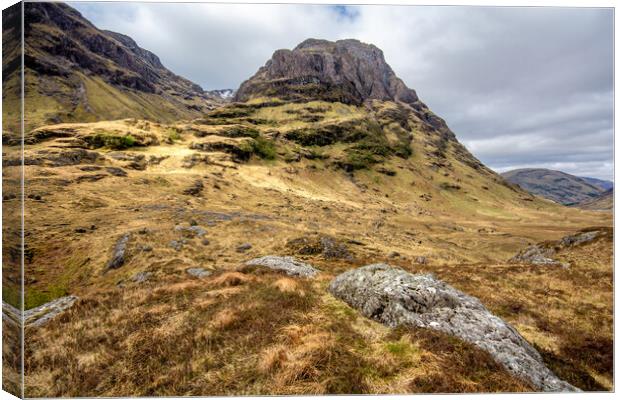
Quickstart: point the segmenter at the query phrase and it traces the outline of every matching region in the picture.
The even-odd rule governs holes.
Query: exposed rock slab
[[[31,309],[24,311],[23,316],[24,326],[42,326],[58,315],[71,308],[78,298],[72,295],[56,299],[52,301]],[[2,315],[3,321],[16,325],[20,325],[21,319],[21,311],[13,306],[3,301],[2,308]]]
[[[190,275],[200,279],[212,275],[212,272],[203,268],[197,267],[193,268],[189,268],[185,271]]]
[[[577,246],[593,241],[602,235],[602,231],[594,230],[592,231],[580,232],[576,234],[566,236],[558,241],[544,242],[529,246],[518,253],[508,261],[516,263],[522,263],[538,265],[565,265],[565,264],[553,258],[560,250]]]
[[[127,247],[130,238],[130,234],[126,233],[121,236],[117,241],[114,248],[112,258],[108,261],[107,268],[110,269],[116,269],[121,267],[125,262]]]
[[[545,248],[540,245],[532,245],[523,250],[509,260],[509,262],[521,263],[525,263],[539,265],[551,265],[559,263],[552,258],[555,254],[555,250],[552,248]]]
[[[319,271],[310,265],[299,261],[292,257],[288,256],[274,256],[270,255],[250,260],[245,264],[248,266],[260,266],[283,272],[289,275],[293,276],[308,277],[306,278],[314,277]]]
[[[543,391],[578,391],[575,387],[561,380],[546,367],[539,353],[511,326],[487,310],[478,299],[467,295],[436,279],[431,275],[413,275],[401,269],[384,264],[374,264],[343,273],[334,279],[329,286],[329,291],[335,296],[360,311],[363,315],[392,327],[403,325],[433,329],[452,335],[477,346],[488,352],[500,364],[513,374],[530,382],[536,388]]]

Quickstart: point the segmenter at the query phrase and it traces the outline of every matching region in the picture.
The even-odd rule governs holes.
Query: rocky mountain
[[[349,143],[356,142],[365,137],[374,142],[388,140],[396,146],[382,155],[399,154],[408,158],[413,129],[419,128],[427,134],[425,152],[428,156],[429,166],[434,169],[447,166],[446,151],[452,151],[458,160],[485,174],[495,175],[461,145],[445,122],[420,101],[414,90],[407,87],[386,62],[382,51],[372,44],[367,44],[354,39],[332,41],[313,39],[307,39],[292,50],[279,49],[254,76],[242,83],[234,97],[236,102],[258,101],[258,99],[275,98],[288,102],[301,103],[311,101],[320,101],[365,107],[366,117],[362,124],[328,127],[323,124],[322,128],[287,133],[286,137],[303,145],[327,145],[339,142]],[[366,130],[369,134],[349,133],[355,125]],[[319,120],[309,121],[318,126],[322,125]]]
[[[577,210],[535,197],[488,169],[462,146],[443,120],[431,112],[393,72],[377,47],[352,40],[334,42],[307,40],[292,51],[281,50],[253,77],[244,83],[233,101],[221,102],[217,108],[169,121],[164,111],[141,118],[117,118],[140,110],[119,99],[153,99],[152,107],[170,102],[185,83],[180,79],[171,90],[148,70],[163,75],[153,54],[133,48],[136,63],[119,61],[102,46],[90,54],[83,49],[88,40],[75,46],[109,67],[104,68],[57,54],[74,54],[74,34],[39,58],[55,55],[45,69],[69,68],[68,76],[47,74],[29,67],[28,77],[56,83],[57,92],[47,92],[51,104],[62,104],[72,92],[62,88],[74,79],[88,95],[95,83],[102,89],[71,113],[74,122],[52,123],[30,130],[23,153],[17,141],[8,141],[3,148],[3,205],[19,209],[24,196],[26,242],[22,248],[19,212],[3,213],[3,264],[12,259],[24,265],[26,322],[24,397],[187,395],[261,395],[448,392],[513,392],[541,390],[610,390],[613,386],[613,279],[611,234],[558,250],[552,259],[570,268],[506,260],[528,245],[557,239],[590,226],[603,233],[612,224],[610,214]],[[21,387],[18,353],[8,351],[2,362],[14,392]],[[121,54],[134,46],[124,37],[104,32],[100,44],[116,42]],[[22,293],[4,284],[3,301],[19,308]],[[53,39],[83,28],[62,25],[51,30]],[[83,105],[99,109],[108,120],[94,121]],[[2,282],[18,283],[21,276],[6,268]],[[5,306],[5,327],[19,319],[13,309]],[[26,109],[28,121],[43,120],[35,106]],[[573,288],[583,288],[574,297],[554,288]],[[118,110],[106,109],[98,100],[114,104]],[[26,193],[21,192],[23,175],[28,176]],[[21,330],[13,329],[16,347]],[[54,3],[49,10],[69,10]]]
[[[299,100],[308,98],[342,102],[346,104],[360,104],[369,99],[399,101],[413,105],[418,104],[418,98],[414,90],[409,89],[395,74],[384,58],[382,51],[373,45],[366,44],[354,39],[339,40],[334,42],[315,39],[307,39],[292,50],[282,49],[275,52],[270,60],[252,77],[241,85],[235,96],[235,101],[246,101],[252,98],[263,96],[279,97],[286,99]]]
[[[24,6],[25,34],[25,80],[27,129],[48,123],[75,121],[81,122],[131,117],[165,121],[196,117],[212,108],[219,99],[204,92],[200,86],[173,73],[164,66],[156,55],[138,46],[134,40],[125,35],[99,29],[83,17],[78,11],[63,3],[27,2]],[[3,83],[8,90],[19,85],[19,52],[10,53],[11,58],[3,59]],[[12,20],[19,20],[19,13],[7,12],[3,16],[4,23],[10,25]]]
[[[218,98],[222,100],[227,101],[231,100],[234,96],[236,91],[232,89],[214,89],[216,90],[211,90],[205,91],[207,94],[215,98]]]
[[[521,187],[529,192],[552,200],[558,203],[566,205],[570,205],[579,203],[597,198],[604,190],[599,187],[589,183],[582,178],[559,171],[544,169],[527,168],[509,171],[501,174],[506,180]]]
[[[611,181],[607,180],[603,180],[595,178],[587,177],[579,177],[582,179],[592,185],[598,187],[603,190],[606,191],[613,188],[615,184]]]

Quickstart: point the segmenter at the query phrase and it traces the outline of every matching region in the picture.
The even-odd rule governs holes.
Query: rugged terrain
[[[559,171],[532,168],[530,169],[519,169],[502,173],[502,176],[508,181],[532,193],[549,199],[564,205],[573,205],[593,200],[602,194],[607,189],[603,189],[600,182],[590,182],[583,178],[575,176]]]
[[[462,146],[443,120],[432,113],[392,71],[378,48],[353,40],[330,42],[310,39],[293,50],[281,50],[236,92],[234,102],[174,122],[135,118],[78,123],[68,120],[28,130],[25,139],[26,309],[30,309],[26,328],[25,385],[26,396],[105,396],[539,391],[543,390],[612,390],[613,366],[612,220],[609,214],[564,207],[529,194],[488,169]],[[500,321],[543,373],[542,382],[520,373],[489,348],[431,324],[391,323],[376,313],[368,315],[330,289],[334,278],[355,268],[382,262],[414,275],[434,273],[432,290],[450,285],[450,293],[466,295],[488,321]],[[4,206],[18,205],[19,155],[7,145],[3,154]],[[536,243],[554,262],[540,263],[515,255]],[[18,293],[5,289],[19,277],[5,273],[4,302],[19,306]],[[5,371],[14,371],[13,354],[5,339]],[[16,217],[4,223],[4,237],[15,237]],[[585,229],[586,241],[565,238]],[[431,312],[444,313],[431,303]]]
[[[164,67],[156,55],[141,48],[130,37],[117,33],[98,29],[88,21],[76,10],[62,3],[29,2],[24,4],[25,30],[24,34],[25,46],[24,63],[26,106],[25,122],[28,130],[46,124],[63,121],[84,122],[128,117],[147,118],[152,120],[169,121],[198,116],[221,102],[221,97],[203,91],[201,87],[173,73]],[[3,61],[3,94],[6,105],[3,109],[4,120],[9,120],[18,113],[20,82],[19,78],[21,51],[6,52]],[[3,24],[8,27],[19,22],[19,8],[9,8],[3,12]],[[4,42],[19,42],[19,38],[10,36],[16,34],[19,30],[4,30]],[[11,131],[18,132],[18,127],[10,126]]]

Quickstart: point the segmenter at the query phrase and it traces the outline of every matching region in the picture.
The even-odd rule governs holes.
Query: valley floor
[[[307,160],[234,163],[223,155],[211,154],[210,161],[187,165],[193,153],[183,141],[122,152],[103,151],[106,161],[84,161],[61,166],[27,165],[26,224],[26,309],[69,294],[80,298],[73,307],[44,326],[26,328],[26,397],[256,394],[461,392],[532,391],[530,384],[513,377],[484,352],[467,343],[431,330],[399,328],[391,329],[367,319],[326,292],[327,285],[338,273],[370,263],[385,262],[414,273],[429,272],[464,292],[479,298],[488,309],[514,326],[542,355],[546,363],[559,377],[584,390],[612,390],[613,318],[612,214],[560,207],[539,199],[504,203],[499,193],[496,202],[466,201],[448,191],[425,198],[425,188],[413,185],[422,173],[394,163],[395,176],[362,170],[350,175]],[[557,255],[570,266],[513,264],[506,261],[529,244],[558,239],[587,227],[601,227],[604,237]],[[311,280],[242,268],[246,260],[266,255],[291,255],[322,270],[318,278]],[[126,254],[119,269],[107,269],[117,242],[128,234]],[[185,271],[196,266],[212,273],[200,280]],[[52,148],[48,143],[33,145],[29,152]],[[145,164],[132,168],[136,153]]]

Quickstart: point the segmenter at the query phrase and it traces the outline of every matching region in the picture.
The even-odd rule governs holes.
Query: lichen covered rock
[[[431,275],[413,275],[401,269],[384,264],[373,264],[343,273],[334,279],[329,286],[329,292],[368,317],[392,327],[402,325],[437,330],[456,337],[473,344],[488,352],[496,361],[516,376],[528,381],[536,388],[543,391],[574,391],[579,390],[560,379],[546,367],[540,355],[514,328],[498,317],[489,312],[478,299],[467,295],[438,280]]]
[[[266,256],[258,258],[246,262],[246,266],[260,266],[272,269],[273,270],[285,272],[288,275],[304,277],[314,277],[319,271],[310,265],[299,261],[292,257],[288,256],[280,257],[282,256]]]

